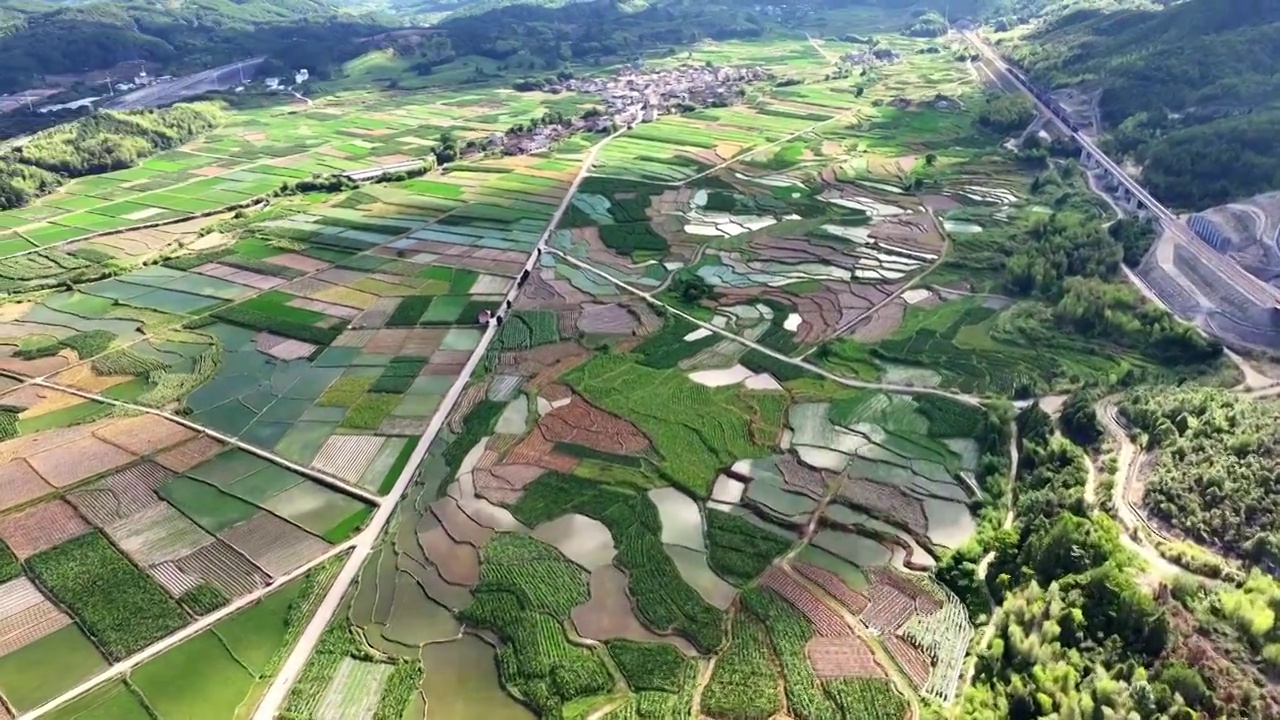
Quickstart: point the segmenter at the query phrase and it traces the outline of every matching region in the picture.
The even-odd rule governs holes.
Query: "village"
[[[569,78],[539,86],[540,90],[556,94],[568,91],[599,95],[604,107],[590,109],[579,118],[549,116],[527,124],[517,125],[504,134],[493,134],[486,141],[468,144],[463,150],[463,156],[495,151],[510,155],[538,152],[573,134],[584,132],[606,132],[656,120],[660,115],[678,112],[686,112],[705,107],[723,107],[741,102],[747,84],[767,79],[768,73],[760,67],[719,67],[704,65],[683,64],[672,68],[646,70],[633,64],[608,77]]]

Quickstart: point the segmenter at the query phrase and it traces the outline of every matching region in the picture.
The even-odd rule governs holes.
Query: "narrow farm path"
[[[1112,502],[1115,514],[1122,527],[1121,542],[1146,561],[1150,571],[1150,579],[1167,580],[1185,571],[1162,556],[1154,547],[1137,539],[1144,530],[1159,538],[1162,534],[1148,522],[1140,510],[1129,502],[1129,489],[1137,474],[1142,452],[1130,438],[1120,423],[1114,397],[1108,397],[1099,402],[1096,408],[1098,418],[1107,433],[1118,445],[1116,480],[1113,487]]]
[[[807,32],[804,33],[810,45],[829,62],[832,64],[838,64],[839,58],[828,51],[823,47],[820,41]]]
[[[638,296],[667,313],[678,316],[704,329],[727,338],[780,361],[799,367],[837,383],[854,388],[879,390],[912,395],[932,395],[946,397],[974,406],[980,405],[981,397],[929,388],[853,380],[839,376],[802,360],[796,359],[709,323],[700,320],[655,298],[652,293],[641,290],[590,264],[586,263],[553,248],[548,248],[547,252],[555,255],[564,261],[579,268],[593,273],[624,290]]]
[[[261,700],[253,716],[255,720],[273,720],[279,712],[291,687],[305,666],[326,627],[339,608],[350,585],[358,575],[364,563],[393,514],[400,498],[412,483],[421,462],[497,333],[499,321],[491,322],[467,363],[440,405],[392,490],[381,503],[365,529],[358,537],[351,553],[318,610],[312,617]],[[539,257],[547,248],[547,240],[560,221],[578,187],[586,177],[600,150],[615,136],[611,135],[593,146],[588,152],[578,172],[526,262],[525,270],[532,271]],[[519,285],[513,283],[497,313],[497,321],[505,315],[519,291]]]
[[[990,551],[981,558],[976,567],[975,573],[980,582],[991,608],[991,617],[983,629],[977,643],[969,653],[964,675],[956,689],[955,697],[960,698],[971,682],[976,669],[977,658],[989,645],[994,636],[995,630],[1002,613],[1002,609],[988,591],[985,581],[989,566],[995,556],[994,551]],[[1006,500],[1006,513],[1002,523],[1002,529],[1012,528],[1015,518],[1016,486],[1017,470],[1020,460],[1016,425],[1011,422],[1009,430],[1010,482]]]
[[[826,591],[795,571],[788,563],[783,563],[782,568],[793,580],[803,586],[827,608],[838,615],[844,622],[872,651],[878,663],[884,670],[899,692],[908,702],[909,711],[905,720],[918,720],[920,711],[914,686],[880,644],[877,638],[868,633],[864,625],[841,604],[829,595]]]

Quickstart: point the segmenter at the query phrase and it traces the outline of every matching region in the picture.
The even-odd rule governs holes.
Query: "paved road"
[[[1173,213],[1152,196],[1135,180],[1105,154],[1084,134],[1072,130],[1059,120],[1051,110],[1019,83],[1014,82],[1048,118],[1070,136],[1110,173],[1136,198],[1153,213],[1170,232],[1207,264],[1217,269],[1243,292],[1248,294],[1261,304],[1280,302],[1280,290],[1271,287],[1245,272],[1234,263],[1211,249]],[[964,37],[987,58],[992,65],[1011,78],[1012,74],[1007,64],[1000,55],[975,33],[964,33]]]
[[[498,330],[498,322],[492,322],[465,367],[437,410],[400,477],[355,543],[352,551],[315,614],[311,619],[260,702],[253,716],[254,720],[273,720],[283,707],[290,689],[304,668],[323,632],[341,605],[351,584],[358,575],[365,561],[379,541],[383,529],[391,518],[401,497],[412,483],[428,449],[455,405]],[[534,271],[539,257],[547,248],[547,242],[599,152],[614,136],[610,136],[591,148],[574,180],[526,262],[525,270]],[[519,293],[519,285],[513,284],[498,312],[498,317],[503,317]]]
[[[1153,547],[1144,542],[1138,542],[1133,536],[1140,526],[1157,537],[1162,537],[1161,533],[1148,522],[1143,513],[1130,503],[1128,497],[1128,488],[1136,476],[1140,462],[1141,452],[1125,431],[1119,419],[1118,410],[1114,404],[1114,398],[1106,398],[1096,406],[1096,413],[1105,430],[1118,444],[1116,478],[1112,490],[1112,504],[1116,517],[1122,526],[1121,542],[1145,560],[1149,564],[1153,579],[1168,580],[1185,570],[1167,560]]]
[[[109,102],[106,107],[115,110],[126,110],[157,107],[214,90],[223,90],[239,85],[243,70],[244,77],[251,77],[264,58],[258,57],[244,60],[168,81],[162,81],[119,97]]]

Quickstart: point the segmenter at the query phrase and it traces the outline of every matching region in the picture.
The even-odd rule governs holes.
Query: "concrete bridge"
[[[1031,84],[1021,72],[1009,66],[999,54],[974,32],[967,32],[963,35],[988,61],[1031,99],[1040,113],[1056,125],[1081,148],[1080,163],[1100,177],[1104,187],[1112,192],[1123,209],[1141,217],[1147,217],[1156,223],[1159,239],[1152,246],[1152,252],[1162,243],[1171,242],[1189,251],[1197,262],[1212,270],[1211,274],[1231,286],[1228,291],[1235,301],[1218,308],[1227,316],[1267,317],[1268,334],[1280,331],[1280,291],[1247,272],[1233,260],[1214,249],[1182,220],[1157,200],[1134,178],[1129,175],[1088,137],[1083,134],[1061,106]]]

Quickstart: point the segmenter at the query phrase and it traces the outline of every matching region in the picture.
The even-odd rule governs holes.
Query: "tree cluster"
[[[181,3],[154,3],[141,0],[66,4],[35,2],[11,3],[14,13],[10,26],[0,33],[0,92],[32,87],[44,76],[110,68],[127,61],[141,61],[166,68],[173,73],[195,71],[256,55],[267,55],[280,62],[280,67],[266,67],[266,72],[307,67],[315,77],[323,77],[332,65],[360,49],[356,39],[375,35],[396,22],[390,18],[348,12],[321,0],[188,0]]]
[[[1125,416],[1147,435],[1151,449],[1157,452],[1157,463],[1146,485],[1145,504],[1158,516],[1194,540],[1242,556],[1254,555],[1257,560],[1280,560],[1280,556],[1271,557],[1270,540],[1280,531],[1280,410],[1270,404],[1256,402],[1225,389],[1180,387],[1143,389],[1128,396],[1120,407]]]
[[[123,112],[102,111],[67,124],[36,132],[28,141],[0,156],[0,210],[17,207],[56,189],[65,179],[111,171],[132,166],[153,154],[176,147],[218,126],[225,119],[222,109],[214,103],[189,103],[161,110],[143,110]]]

